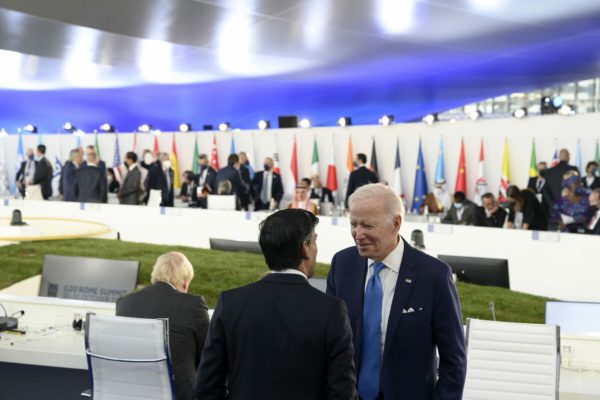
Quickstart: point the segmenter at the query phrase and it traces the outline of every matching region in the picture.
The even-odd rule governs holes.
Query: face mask
[[[263,165],[265,171],[270,171],[271,167],[270,169],[270,165],[266,164],[264,164],[264,167]]]
[[[147,153],[148,154],[144,155],[144,160],[145,164],[152,164],[154,161],[153,156],[151,154]]]
[[[597,169],[595,168],[594,167],[591,171],[591,176],[595,176],[597,173]]]
[[[463,204],[461,203],[454,203],[454,207],[458,209],[461,209],[463,206]]]
[[[34,160],[35,158],[33,154],[31,155],[29,155],[28,158],[30,160]]]
[[[166,160],[162,162],[162,164],[163,168],[167,169],[171,167],[171,162],[168,160]]]
[[[41,156],[35,156],[34,160],[38,162],[43,158]]]
[[[200,167],[200,171],[204,171],[207,167],[207,165],[202,165],[201,163]]]
[[[540,172],[539,170],[539,176],[543,178],[545,177],[546,170],[545,172],[545,170],[541,170]]]

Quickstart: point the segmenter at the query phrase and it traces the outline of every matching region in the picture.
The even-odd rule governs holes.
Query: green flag
[[[537,162],[536,155],[535,140],[532,140],[532,146],[530,163],[529,172],[529,176],[530,178],[534,178],[538,176],[537,169]]]
[[[600,165],[600,147],[599,140],[596,141],[595,156],[595,162]],[[596,171],[596,176],[600,177],[600,169],[599,167]]]
[[[198,152],[197,136],[195,136],[194,139],[195,142],[194,146],[194,150],[192,164],[192,169],[191,167],[192,172],[196,175],[199,173],[198,158],[199,155]]]
[[[311,170],[312,174],[318,174],[319,172],[319,159],[316,139],[315,137],[314,141],[312,157]]]
[[[98,139],[98,135],[96,132],[95,137],[95,146],[98,158],[99,161],[101,158],[100,150],[99,145]]]

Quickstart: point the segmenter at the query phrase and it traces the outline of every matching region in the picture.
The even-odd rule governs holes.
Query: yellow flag
[[[181,187],[180,176],[178,167],[177,152],[176,147],[175,134],[173,134],[172,143],[172,150],[170,155],[171,167],[173,171],[174,175],[173,181],[174,179],[173,185],[175,189],[179,189]]]

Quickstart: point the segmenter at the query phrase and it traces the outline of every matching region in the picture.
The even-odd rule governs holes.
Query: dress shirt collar
[[[158,281],[158,282],[169,285],[170,286],[175,290],[177,291],[176,287],[172,284],[170,282],[164,281]]]
[[[289,269],[285,269],[277,271],[271,270],[270,273],[275,274],[295,274],[303,277],[306,279],[307,279],[306,275],[302,272],[300,270],[288,268]]]
[[[402,261],[404,249],[404,243],[401,237],[398,235],[398,243],[396,247],[381,261],[386,267],[390,269],[396,273],[399,273],[400,265]],[[377,260],[370,259],[369,257],[368,261],[368,265],[370,266]]]
[[[137,164],[133,163],[134,164],[131,164],[128,168],[129,171],[131,171],[137,167]]]

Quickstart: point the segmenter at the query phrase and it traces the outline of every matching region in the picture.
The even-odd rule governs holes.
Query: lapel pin
[[[408,278],[407,279],[406,277],[405,282],[411,284],[412,283],[412,279]]]

